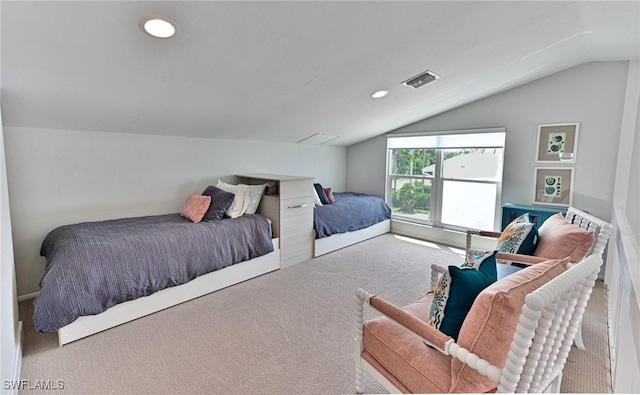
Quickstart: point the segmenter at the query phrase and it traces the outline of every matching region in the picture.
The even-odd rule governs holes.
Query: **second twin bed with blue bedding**
[[[349,192],[343,193],[334,193],[335,202],[326,205],[315,207],[314,212],[314,226],[316,233],[316,239],[324,238],[336,234],[350,232],[366,228],[370,226],[391,218],[391,210],[382,197],[359,193]]]

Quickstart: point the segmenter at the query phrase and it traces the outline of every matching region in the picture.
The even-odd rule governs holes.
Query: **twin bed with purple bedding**
[[[40,283],[41,291],[34,303],[34,322],[37,330],[43,332],[58,332],[61,345],[142,316],[279,268],[278,240],[271,238],[271,226],[265,216],[250,214],[218,221],[193,223],[177,214],[170,214],[65,225],[55,229],[46,236],[41,247],[41,255],[47,259],[45,271]],[[389,220],[391,211],[382,198],[358,193],[335,193],[335,203],[315,208],[316,256],[389,231]],[[178,295],[179,301],[172,300],[167,294]],[[211,276],[225,275],[212,281]],[[201,280],[209,282],[203,286]]]
[[[150,295],[158,291],[185,284],[202,275],[271,253],[274,249],[269,222],[262,216],[255,214],[212,222],[193,223],[177,214],[162,215],[83,223],[58,227],[50,232],[42,243],[41,255],[47,258],[45,273],[41,281],[41,292],[34,302],[34,320],[37,331],[52,332],[72,323],[79,317],[99,314],[118,304]]]

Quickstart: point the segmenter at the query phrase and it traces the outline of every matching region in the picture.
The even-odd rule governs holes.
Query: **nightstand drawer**
[[[313,178],[283,175],[263,174],[239,175],[240,181],[250,184],[261,184],[268,181],[274,185],[273,192],[277,194],[263,196],[259,207],[258,212],[271,220],[272,224],[273,235],[280,238],[280,255],[282,268],[304,261],[312,259],[314,242],[313,219],[314,213],[313,194]]]
[[[313,201],[312,197],[301,197],[303,198],[287,199],[281,200],[281,225],[280,229],[281,241],[281,257],[284,267],[289,263],[295,263],[307,260],[312,258],[313,250]]]
[[[296,226],[309,226],[313,220],[313,199],[310,197],[305,197],[301,198],[280,200],[281,216],[282,222],[287,222],[287,226],[291,225]],[[304,224],[303,224],[298,221],[304,221]]]

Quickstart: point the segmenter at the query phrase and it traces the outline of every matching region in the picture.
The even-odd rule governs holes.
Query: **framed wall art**
[[[538,131],[536,153],[536,163],[576,163],[577,147],[578,147],[579,123],[560,123],[558,124],[544,124],[538,125]]]
[[[533,203],[553,206],[568,207],[573,204],[574,172],[574,167],[534,167],[534,196]]]

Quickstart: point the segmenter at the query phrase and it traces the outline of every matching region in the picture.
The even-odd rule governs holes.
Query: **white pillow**
[[[246,187],[246,194],[245,199],[249,200],[245,214],[254,214],[257,210],[266,187],[269,184],[254,185],[250,185],[238,184]]]
[[[323,206],[323,205],[315,188],[315,187],[312,186],[314,202],[315,207],[316,206]]]
[[[218,180],[217,187],[222,190],[228,192],[233,193],[235,196],[230,208],[226,211],[226,215],[232,218],[237,218],[245,213],[249,204],[249,200],[247,197],[247,189],[245,185],[234,185],[223,182],[220,180]]]

